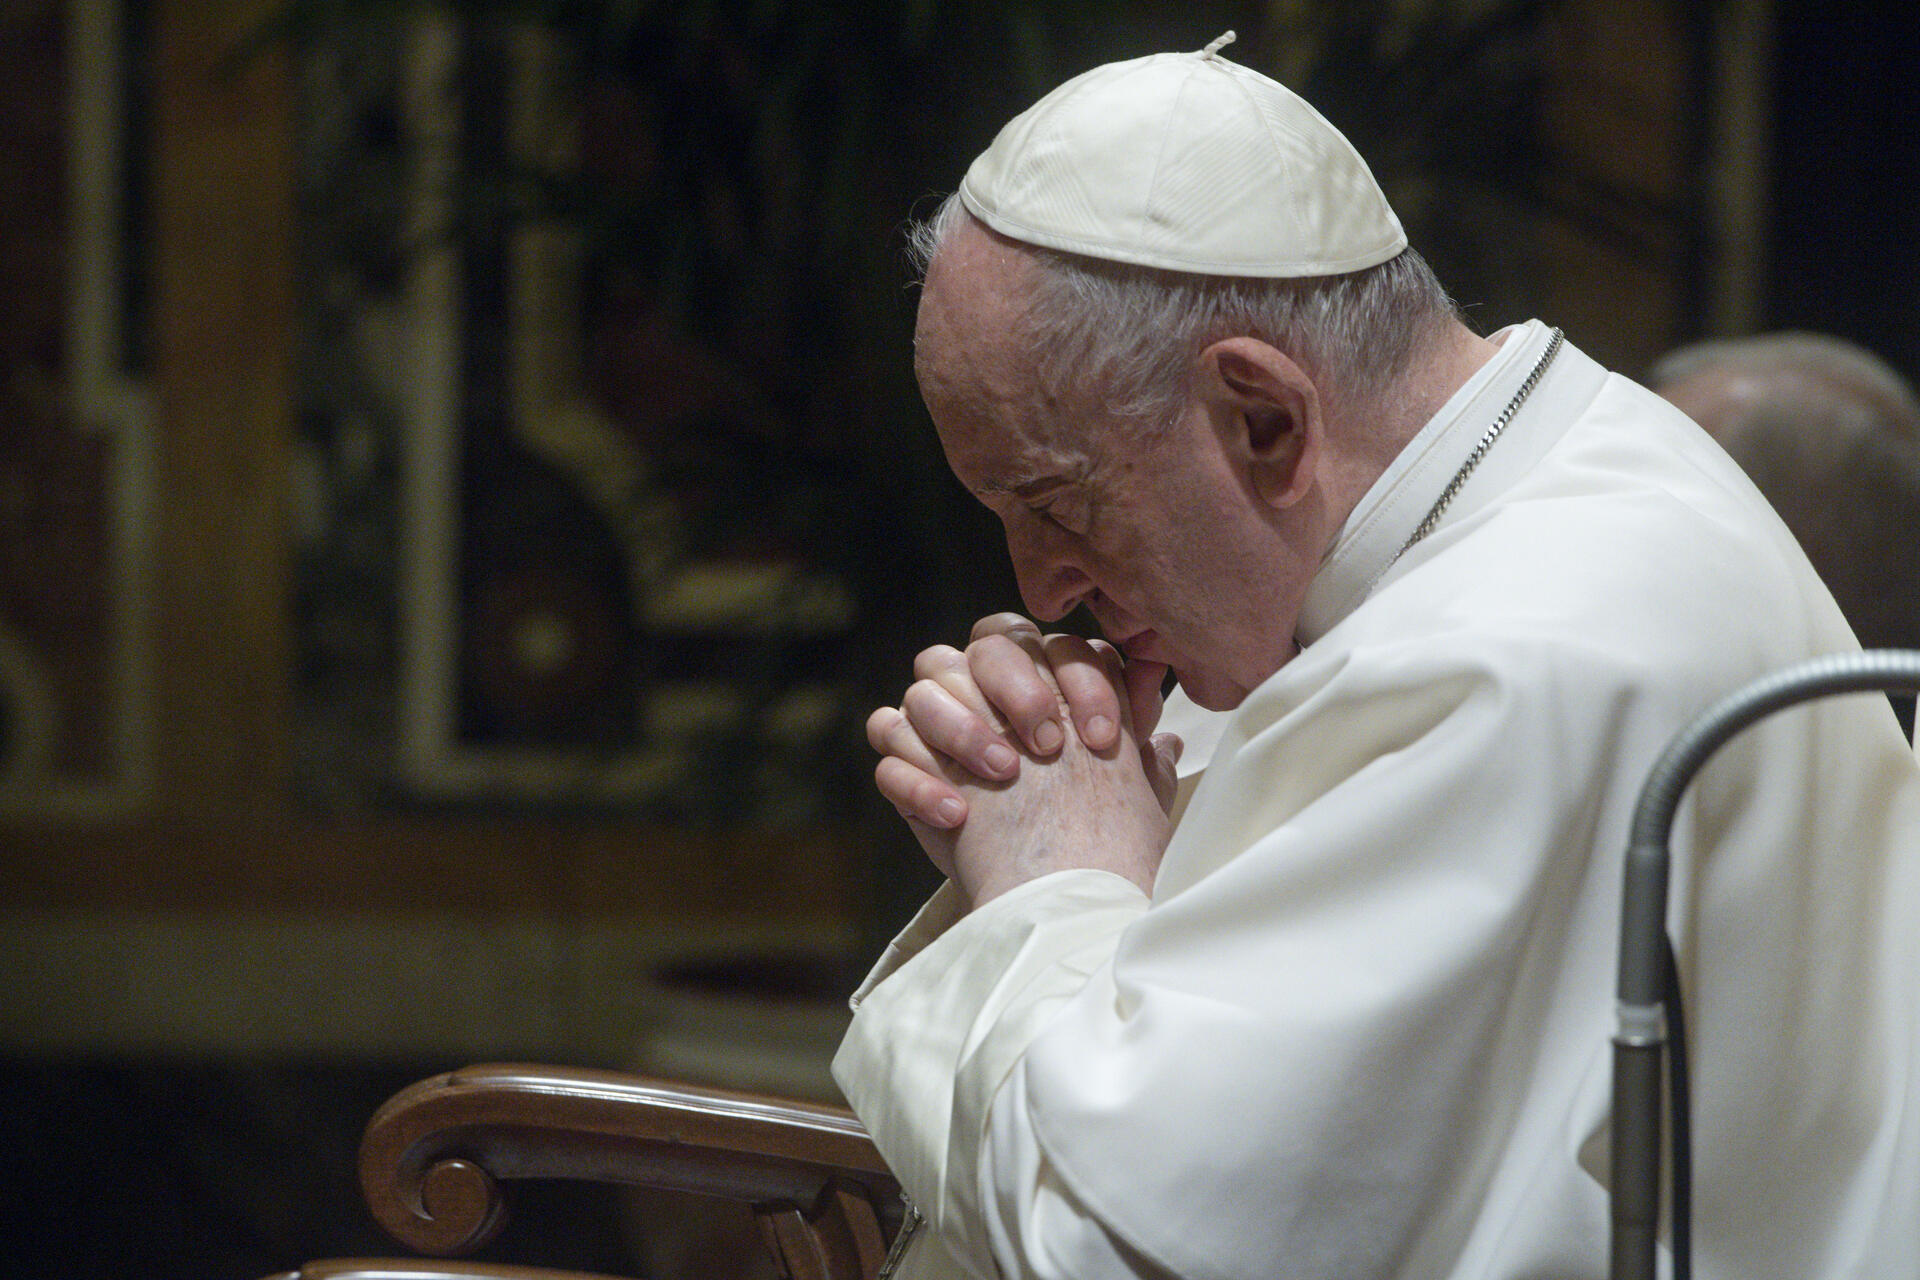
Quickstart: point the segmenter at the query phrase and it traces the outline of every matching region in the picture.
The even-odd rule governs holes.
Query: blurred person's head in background
[[[1920,647],[1920,403],[1912,386],[1883,360],[1851,342],[1815,333],[1781,332],[1742,338],[1707,341],[1675,349],[1653,363],[1646,382],[1694,418],[1741,464],[1796,536],[1865,647]]]

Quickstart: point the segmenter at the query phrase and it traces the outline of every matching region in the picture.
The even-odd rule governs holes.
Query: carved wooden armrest
[[[439,1262],[389,1258],[342,1258],[308,1263],[293,1271],[277,1273],[265,1280],[622,1280],[601,1274],[483,1263]]]
[[[786,1273],[798,1280],[874,1276],[884,1255],[886,1230],[898,1219],[898,1187],[862,1126],[846,1109],[662,1081],[622,1073],[512,1064],[472,1066],[422,1081],[392,1097],[369,1121],[359,1156],[363,1190],[375,1218],[400,1241],[429,1254],[459,1253],[484,1245],[504,1222],[505,1200],[499,1182],[518,1178],[564,1178],[672,1189],[750,1203]]]

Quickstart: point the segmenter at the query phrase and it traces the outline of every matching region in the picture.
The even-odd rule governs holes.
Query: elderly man
[[[1649,369],[1648,383],[1707,429],[1756,483],[1794,533],[1865,647],[1920,647],[1920,558],[1914,543],[1920,527],[1920,403],[1908,382],[1877,356],[1845,340],[1822,334],[1790,331],[1692,344],[1664,355]],[[1913,698],[1895,700],[1905,727],[1911,731]]]
[[[863,984],[834,1072],[926,1221],[904,1253],[907,1273],[1015,1277],[1551,1277],[1598,1275],[1606,1255],[1608,1055],[1623,848],[1633,799],[1650,760],[1704,704],[1746,678],[1853,641],[1805,557],[1736,467],[1683,415],[1534,321],[1482,338],[1463,326],[1348,142],[1294,94],[1219,56],[1215,47],[1100,67],[1066,84],[1005,127],[927,228],[915,371],[955,475],[1001,518],[1026,605],[1043,622],[1085,605],[1112,646],[1041,634],[1023,619],[989,618],[967,649],[928,649],[901,704],[870,718],[880,783],[949,878]],[[1701,1274],[1732,1277],[1911,1274],[1919,1244],[1920,772],[1881,700],[1836,700],[1759,727],[1705,771],[1682,814],[1672,916],[1695,1025]],[[1159,683],[1170,667],[1181,685],[1159,721]],[[1188,739],[1174,786],[1168,724]]]

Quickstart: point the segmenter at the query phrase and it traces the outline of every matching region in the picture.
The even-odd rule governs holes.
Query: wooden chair
[[[528,1178],[576,1179],[675,1190],[749,1203],[781,1275],[790,1280],[875,1280],[900,1217],[899,1189],[862,1126],[846,1109],[662,1081],[613,1072],[491,1063],[435,1076],[402,1090],[377,1111],[366,1128],[360,1155],[361,1184],[374,1217],[400,1242],[429,1255],[459,1254],[485,1245],[504,1223],[508,1182]],[[390,1259],[342,1259],[308,1264],[271,1280],[607,1280],[579,1273],[483,1264]]]

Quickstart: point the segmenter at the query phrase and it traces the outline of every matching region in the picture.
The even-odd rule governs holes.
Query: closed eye
[[[1084,495],[1074,491],[1061,489],[1042,501],[1030,503],[1030,508],[1045,521],[1064,531],[1079,536],[1084,536],[1088,530],[1091,515]]]
[[[1055,474],[1015,484],[991,484],[975,492],[990,507],[994,496],[1004,495],[1012,498],[1041,521],[1067,533],[1083,536],[1088,532],[1091,520],[1090,504],[1085,482],[1068,476]]]

